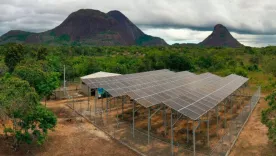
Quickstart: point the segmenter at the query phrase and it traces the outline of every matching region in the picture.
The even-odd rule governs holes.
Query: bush
[[[274,75],[276,78],[276,60],[275,59],[271,59],[273,60],[269,60],[266,64],[265,67],[265,71],[268,73],[270,73]]]
[[[270,95],[266,97],[266,99],[268,102],[269,108],[266,109],[262,111],[262,116],[261,120],[263,124],[265,124],[268,128],[268,136],[271,141],[276,145],[276,114],[276,90],[270,94]]]
[[[235,68],[235,69],[234,73],[241,76],[246,77],[247,77],[248,74],[246,70],[240,67],[239,67]]]
[[[11,77],[9,74],[0,79],[1,86],[0,87],[0,114],[5,114],[12,121],[12,125],[8,123],[6,125],[4,122],[4,133],[7,135],[12,136],[13,140],[13,146],[16,150],[20,144],[24,142],[30,144],[33,142],[35,142],[40,145],[44,143],[48,133],[48,130],[53,130],[56,124],[57,120],[55,115],[45,107],[40,104],[39,97],[32,87],[31,88],[28,82],[15,77]]]
[[[259,64],[260,62],[260,56],[259,55],[255,55],[251,57],[249,61],[254,64]]]
[[[1,61],[0,64],[0,77],[4,75],[6,75],[4,74],[8,72],[8,68],[5,64],[1,64]]]
[[[250,65],[247,67],[249,71],[259,71],[259,68],[257,64],[252,64],[254,65]]]

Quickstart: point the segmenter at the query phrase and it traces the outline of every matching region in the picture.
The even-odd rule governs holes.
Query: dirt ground
[[[259,103],[256,107],[240,135],[237,141],[230,154],[230,156],[243,156],[247,155],[256,156],[276,156],[276,147],[272,145],[272,143],[268,140],[267,133],[267,127],[261,123],[261,113],[262,109],[267,108],[267,103],[264,99],[262,97]]]
[[[41,147],[35,145],[31,146],[22,145],[20,149],[16,152],[12,150],[6,140],[0,134],[0,156],[13,155],[38,155],[49,156],[47,155],[56,156],[66,155],[73,156],[85,155],[106,156],[122,156],[126,155],[129,156],[138,155],[126,147],[113,140],[105,134],[79,116],[73,113],[65,104],[66,101],[47,101],[47,107],[50,108],[58,117],[58,123],[54,132],[50,132],[47,142]],[[259,104],[256,107],[232,150],[229,156],[241,156],[245,155],[260,156],[276,156],[276,149],[268,139],[266,126],[261,123],[261,110],[267,107],[267,103],[262,97]]]
[[[124,146],[113,140],[104,133],[99,130],[92,125],[76,115],[65,105],[64,101],[59,101],[57,102],[47,102],[47,107],[54,111],[54,112],[58,117],[58,123],[56,128],[54,132],[50,132],[46,143],[41,147],[33,145],[32,146],[22,145],[19,150],[15,152],[12,150],[4,137],[0,137],[0,156],[13,155],[17,155],[24,156],[22,155],[56,156],[64,156],[62,155],[71,156],[81,156],[85,155],[94,156],[111,156],[115,155],[126,156],[138,155]]]

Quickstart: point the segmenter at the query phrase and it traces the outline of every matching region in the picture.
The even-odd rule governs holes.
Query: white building
[[[108,77],[121,75],[122,74],[112,73],[105,72],[99,71],[101,72],[98,72],[88,75],[81,77],[81,92],[86,95],[88,95],[88,86],[82,81],[85,79],[91,79],[95,78]],[[91,88],[91,95],[95,95],[95,88]]]

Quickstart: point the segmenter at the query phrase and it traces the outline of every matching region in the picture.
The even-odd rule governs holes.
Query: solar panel
[[[159,90],[164,90],[166,86],[166,83],[168,83],[177,79],[182,78],[185,76],[191,75],[195,75],[192,73],[188,72],[172,73],[174,72],[170,73],[167,72],[165,75],[163,74],[157,76],[151,77],[153,79],[146,81],[140,81],[140,83],[131,83],[131,85],[125,87],[119,88],[111,88],[107,89],[108,92],[112,90],[125,89],[125,92],[121,92],[121,95],[125,95],[128,93],[126,92],[136,91],[135,96],[137,95],[141,97],[142,95],[138,92],[143,92],[147,94],[154,94]],[[133,98],[132,95],[132,93],[131,92],[129,96]],[[162,84],[165,86],[160,86],[158,85]],[[146,78],[148,78],[147,76]],[[164,77],[165,76],[167,77]],[[154,88],[155,87],[157,88]]]
[[[196,120],[213,108],[248,81],[248,79],[243,77],[232,74],[226,77],[222,77],[209,73],[205,73],[197,75],[187,71],[175,73],[168,70],[160,70],[156,71],[152,71],[141,73],[122,75],[111,77],[83,80],[83,82],[87,84],[92,88],[103,88],[107,91],[114,97],[118,96],[127,95],[134,100],[145,107],[150,107],[162,103],[171,108],[194,120]]]
[[[230,75],[229,77],[219,82],[219,87],[217,87],[217,89],[210,93],[204,96],[196,101],[192,102],[190,100],[190,104],[178,110],[181,114],[183,112],[185,113],[190,112],[186,110],[192,110],[194,114],[190,113],[193,115],[189,116],[187,116],[194,120],[196,120],[206,113],[207,112],[212,109],[223,100],[226,98],[236,90],[242,86],[248,79],[235,75]],[[222,83],[223,81],[224,83],[224,84]]]
[[[172,72],[166,69],[162,69],[162,70],[149,71],[140,73],[130,74],[114,76],[108,77],[96,78],[86,79],[90,81],[89,83],[84,82],[89,86],[89,85],[96,86],[99,84],[104,83],[115,83],[112,81],[116,81],[117,82],[121,80],[133,79],[145,76],[146,75],[152,75],[161,73]]]
[[[128,95],[135,100],[138,100],[139,98],[143,98],[151,96],[157,95],[161,96],[158,98],[162,99],[167,100],[176,96],[169,96],[169,94],[173,92],[174,93],[178,96],[183,96],[180,98],[185,98],[190,102],[195,101],[191,99],[192,96],[194,100],[195,99],[194,95],[190,94],[189,93],[185,91],[185,86],[189,86],[193,84],[198,83],[207,79],[210,79],[215,76],[209,73],[205,73],[205,74],[198,75],[182,76],[181,79],[179,79],[174,82],[170,81],[167,83],[170,85],[164,88],[161,87],[165,85],[163,84],[161,84],[152,88],[155,92],[155,93],[151,95],[141,96],[137,98],[138,97],[131,97],[131,95]],[[183,95],[184,93],[189,94],[189,98]],[[150,106],[152,106],[160,103],[151,103]],[[134,91],[132,92],[134,93],[140,91],[138,90]],[[181,91],[182,86],[184,89]],[[142,104],[143,106],[143,103],[139,103]],[[148,101],[147,104],[148,106]],[[188,96],[187,94],[186,96]],[[178,83],[175,83],[176,82]]]

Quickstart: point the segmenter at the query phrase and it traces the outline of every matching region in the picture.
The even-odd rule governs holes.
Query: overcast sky
[[[252,46],[258,46],[276,45],[276,0],[0,0],[0,36],[8,31],[15,29],[35,32],[39,32],[54,28],[62,22],[71,12],[76,11],[82,8],[89,8],[107,12],[111,10],[119,10],[124,14],[144,32],[151,35],[160,37],[166,40],[169,44],[176,43],[196,43],[200,42],[208,36],[212,31],[215,24],[220,23],[227,27],[235,38],[239,40],[242,44]]]

